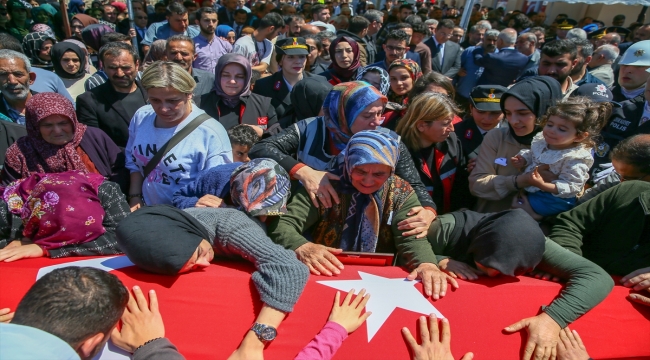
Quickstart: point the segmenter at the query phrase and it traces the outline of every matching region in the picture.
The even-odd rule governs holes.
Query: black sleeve
[[[259,158],[269,158],[276,161],[280,165],[289,173],[299,162],[291,156],[297,152],[299,146],[300,140],[296,126],[292,126],[283,130],[277,134],[262,140],[253,146],[249,153],[249,157],[252,159]]]
[[[282,129],[278,120],[276,112],[274,107],[270,103],[266,113],[267,117],[268,117],[267,128],[264,132],[262,138],[267,138],[271,136],[279,133]]]
[[[76,101],[76,110],[78,121],[86,125],[99,128],[99,124],[97,115],[94,106],[90,102],[92,98],[92,93],[88,92],[84,97],[84,93],[78,97]]]
[[[414,190],[420,202],[423,207],[431,207],[437,210],[437,207],[422,182],[418,172],[409,152],[405,144],[400,141],[400,157],[395,169],[395,174],[409,183]]]
[[[2,181],[2,185],[5,186],[11,183],[12,182],[22,178],[21,173],[20,173],[8,165],[5,160],[5,162],[0,173],[0,176]]]
[[[451,210],[454,211],[463,208],[471,209],[475,205],[477,198],[472,195],[469,189],[469,173],[467,170],[467,160],[464,154],[461,141],[456,136],[457,158],[456,173],[451,193]]]
[[[56,258],[72,256],[118,255],[122,253],[117,244],[115,231],[119,222],[131,213],[130,208],[126,201],[125,197],[116,183],[106,181],[99,186],[98,195],[101,204],[105,212],[105,216],[103,220],[103,225],[106,230],[106,232],[96,239],[82,244],[73,244],[56,249],[49,250],[50,258]]]

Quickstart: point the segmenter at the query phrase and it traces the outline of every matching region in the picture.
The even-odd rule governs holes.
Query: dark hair
[[[442,27],[450,29],[452,29],[456,26],[453,20],[448,19],[444,19],[439,22],[437,29],[439,29]]]
[[[612,108],[612,103],[606,102],[596,103],[586,97],[580,96],[576,96],[558,102],[547,110],[546,114],[540,118],[540,124],[543,128],[551,116],[556,116],[572,123],[575,127],[578,134],[587,132],[588,136],[581,142],[592,148],[595,144],[594,139],[598,137],[599,133],[606,124],[611,114]]]
[[[283,20],[282,16],[276,13],[271,12],[264,16],[260,21],[258,27],[258,29],[264,29],[273,26],[277,29],[285,26],[284,20]]]
[[[312,16],[317,14],[321,12],[322,10],[327,9],[329,10],[325,5],[321,4],[317,4],[312,6],[310,11],[311,11]]]
[[[455,97],[455,89],[453,85],[446,76],[434,71],[432,71],[418,79],[413,86],[413,88],[409,94],[409,99],[413,99],[426,91],[427,86],[431,84],[435,84],[443,88],[447,91],[449,97],[453,100]]]
[[[131,55],[135,64],[139,59],[139,55],[137,51],[130,45],[120,42],[111,42],[104,45],[100,48],[99,53],[99,59],[103,62],[107,55],[115,57],[115,56],[119,56],[122,51],[125,51]]]
[[[540,32],[543,34],[545,34],[546,29],[540,26],[536,26],[529,29],[528,32],[533,32],[531,33]]]
[[[14,37],[8,33],[0,33],[0,49],[6,49],[15,51],[20,53],[24,53],[24,51],[22,47],[20,42]]]
[[[594,51],[594,48],[592,44],[589,40],[585,39],[583,39],[573,38],[569,40],[576,44],[577,50],[579,49],[581,56],[585,59],[588,57],[592,56]]]
[[[319,51],[320,51],[324,48],[323,47],[321,39],[318,35],[312,34],[307,35],[302,37],[306,39],[304,40],[310,39],[314,40],[315,43],[318,50]]]
[[[610,158],[613,159],[619,160],[638,169],[638,171],[644,174],[650,174],[650,135],[646,134],[639,134],[626,138],[613,148],[610,154]]]
[[[423,23],[413,24],[413,33],[424,34],[425,36],[426,37],[431,36],[428,26],[427,26]]]
[[[383,18],[383,14],[380,10],[370,9],[372,10],[367,10],[362,16],[366,18],[370,23],[377,21],[381,21]]]
[[[403,30],[393,30],[387,35],[386,40],[386,44],[388,40],[396,40],[401,42],[402,41],[406,42],[408,46],[409,35]]]
[[[354,34],[360,34],[361,32],[369,27],[370,23],[367,19],[361,16],[354,16],[350,19],[347,31]]]
[[[188,13],[187,9],[182,5],[176,2],[172,2],[171,4],[166,7],[166,16],[171,16],[175,14],[179,15],[183,15]]]
[[[160,2],[159,2],[154,5],[154,9],[157,8],[166,7],[164,3]]]
[[[408,16],[405,20],[404,18],[404,22],[409,24],[412,25],[418,24],[423,22],[422,18],[418,15],[416,14],[415,14]],[[425,11],[426,13],[426,10]]]
[[[577,53],[577,49],[576,45],[573,41],[564,39],[558,39],[560,40],[555,40],[545,43],[541,50],[541,53],[547,56],[551,57],[555,57],[560,56],[565,54],[569,54],[572,61],[576,59]]]
[[[252,127],[244,124],[240,124],[232,128],[227,131],[231,144],[234,144],[249,147],[247,148],[252,148],[252,146],[260,140],[260,138]]]
[[[100,44],[103,46],[109,43],[118,42],[127,42],[125,41],[131,42],[131,38],[127,35],[117,32],[109,32],[101,36]]]
[[[165,51],[167,52],[169,50],[171,41],[172,42],[179,42],[181,41],[188,42],[193,45],[192,46],[192,50],[194,55],[195,53],[195,46],[194,42],[192,38],[188,36],[180,34],[178,34],[172,36],[168,38],[167,39],[165,47]]]
[[[412,11],[413,9],[412,5],[405,3],[404,3],[399,7],[399,11],[400,13],[402,9],[408,9]]]
[[[248,15],[248,11],[247,13],[246,10],[242,9],[238,9],[236,10],[235,10],[233,14],[235,14],[232,16],[240,15],[238,14],[243,14]]]
[[[522,14],[517,14],[510,18],[510,20],[514,20],[514,24],[513,24],[512,28],[521,30],[529,28],[533,25],[533,23],[526,15]]]
[[[414,27],[410,24],[405,22],[401,22],[397,24],[396,24],[394,28],[392,29],[397,30],[407,29],[411,29]]]
[[[297,21],[304,20],[304,17],[302,15],[298,14],[293,14],[289,15],[283,16],[283,19],[286,25],[287,24]]]
[[[129,298],[128,290],[116,276],[103,270],[87,267],[66,267],[53,270],[35,282],[22,299],[16,309],[12,323],[33,327],[54,335],[74,347],[91,336],[98,333],[107,334],[117,323],[123,314],[127,302]]]
[[[276,7],[276,8],[271,9],[269,13],[274,13],[278,14],[282,16],[282,12],[281,9]]]
[[[183,6],[186,8],[193,7],[198,7],[198,4],[190,0],[187,0],[183,2]]]
[[[201,7],[196,11],[195,16],[196,20],[201,20],[203,15],[206,14],[217,14],[216,10],[214,8],[210,7]]]

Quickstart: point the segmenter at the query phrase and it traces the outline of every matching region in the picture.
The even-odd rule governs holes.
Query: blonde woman
[[[145,168],[157,152],[178,132],[198,118],[203,120],[205,112],[192,104],[192,93],[196,84],[193,78],[179,64],[158,61],[154,63],[143,72],[141,83],[147,92],[150,104],[142,107],[135,114],[129,126],[129,138],[126,149],[127,167],[131,173],[130,178],[129,205],[135,210],[145,203],[149,205],[171,204],[173,194],[186,184],[195,180],[198,173],[218,165],[232,162],[232,149],[227,133],[222,125],[212,118],[205,120],[174,146],[166,150],[161,159],[145,178]]]
[[[438,213],[442,214],[472,205],[472,198],[469,192],[468,175],[460,141],[454,133],[453,119],[459,110],[449,97],[436,92],[425,92],[414,99],[396,128],[396,132],[400,134],[417,168],[421,179],[434,201],[438,206]]]

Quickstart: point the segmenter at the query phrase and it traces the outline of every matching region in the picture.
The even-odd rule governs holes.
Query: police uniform
[[[282,69],[271,76],[257,80],[254,87],[253,93],[271,98],[271,103],[275,110],[278,119],[283,119],[289,112],[293,110],[293,106],[291,103],[290,92],[291,92],[283,76]],[[309,53],[305,39],[301,37],[295,38],[286,38],[277,41],[275,47],[276,53],[284,55],[308,55]],[[303,79],[308,78],[313,78],[323,82],[327,82],[326,78],[322,76],[312,74],[303,70]]]
[[[572,19],[566,18],[564,19],[558,23],[556,28],[559,30],[570,30],[576,27],[577,25],[577,21]],[[544,42],[548,42],[560,39],[556,36],[554,37],[546,37]]]
[[[646,67],[650,66],[650,40],[643,40],[645,41],[640,41],[630,46],[620,59],[617,65],[638,66]],[[611,90],[614,95],[614,100],[619,102],[627,100],[634,100],[626,98],[621,89],[621,85],[620,84],[613,87]],[[644,96],[644,92],[641,92],[640,96]]]
[[[465,117],[463,121],[454,125],[456,136],[460,140],[464,157],[468,161],[477,157],[484,137],[483,130],[478,127],[470,114]],[[470,104],[480,111],[496,111],[501,112],[500,103],[501,96],[507,91],[507,88],[496,85],[492,86],[488,85],[480,85],[473,88],[470,94]]]

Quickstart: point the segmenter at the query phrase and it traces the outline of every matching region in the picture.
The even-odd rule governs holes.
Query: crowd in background
[[[345,266],[338,256],[345,251],[395,254],[396,263],[422,282],[424,294],[436,301],[458,286],[458,279],[472,281],[481,276],[530,276],[568,283],[558,296],[537,315],[506,327],[506,332],[528,331],[523,358],[565,358],[573,350],[588,359],[578,335],[567,326],[601,302],[614,286],[611,276],[622,276],[621,284],[634,290],[629,300],[650,306],[650,25],[639,19],[625,28],[626,16],[616,15],[610,23],[587,17],[576,21],[561,13],[551,23],[544,13],[525,13],[473,5],[467,30],[459,26],[464,9],[441,3],[388,1],[380,10],[371,2],[325,1],[167,0],[153,4],[132,0],[130,10],[124,2],[71,0],[63,11],[60,3],[43,0],[0,0],[0,150],[2,194],[0,201],[0,262],[31,258],[126,254],[138,268],[170,276],[209,266],[215,254],[249,260],[257,267],[252,277],[263,304],[254,323],[231,358],[261,356],[264,345],[275,338],[275,330],[298,301],[309,275],[337,276]],[[0,320],[14,319],[11,326],[0,324],[0,335],[46,340],[81,358],[90,358],[109,339],[138,358],[175,359],[183,357],[165,337],[154,292],[148,303],[138,287],[131,295],[116,278],[87,269],[66,270],[38,280],[14,313],[0,309]],[[361,313],[368,296],[362,292],[353,300],[350,292],[341,306],[338,293],[329,323],[296,358],[331,358],[344,339],[370,315]],[[110,296],[73,314],[61,310],[61,322],[43,321],[45,308],[38,299],[87,297],[85,285]],[[415,359],[447,358],[450,342],[422,338],[421,344],[405,333]],[[0,343],[0,356],[29,351],[53,351],[17,341]],[[78,321],[96,322],[98,327],[72,336],[66,331]],[[438,325],[434,316],[420,324],[438,336]],[[424,356],[433,348],[448,352],[441,357]],[[90,319],[98,310],[112,312],[104,319]],[[136,325],[138,317],[149,319],[149,326]],[[84,286],[72,281],[76,276],[88,279]],[[121,316],[124,327],[114,330]]]

